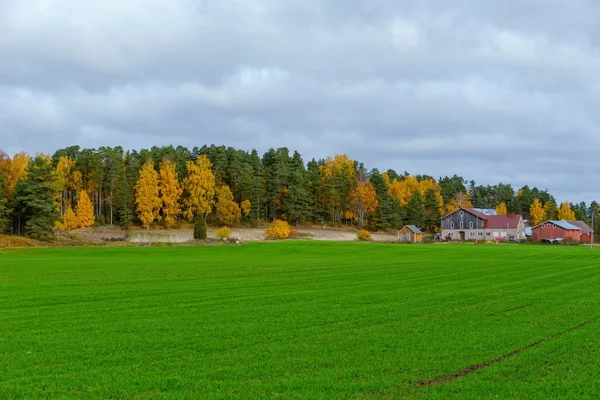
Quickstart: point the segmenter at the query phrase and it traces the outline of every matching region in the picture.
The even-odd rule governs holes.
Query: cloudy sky
[[[73,144],[89,147],[121,145],[129,149],[181,143],[191,147],[214,143],[261,151],[282,146],[299,150],[307,160],[343,152],[371,167],[439,176],[458,174],[482,184],[511,183],[516,187],[526,184],[549,189],[561,202],[600,199],[600,159],[598,155],[600,114],[600,3],[596,0],[489,0],[57,0],[0,0],[0,147],[7,151],[48,152]]]

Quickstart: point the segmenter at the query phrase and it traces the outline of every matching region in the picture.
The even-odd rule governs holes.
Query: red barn
[[[567,220],[566,222],[570,223],[572,225],[579,227],[581,230],[581,240],[587,243],[590,243],[592,239],[593,232],[591,228],[584,222],[583,221]]]
[[[563,220],[559,221],[546,221],[532,228],[532,238],[533,242],[540,242],[544,240],[548,240],[552,241],[559,239],[571,238],[575,240],[581,240],[581,228]]]

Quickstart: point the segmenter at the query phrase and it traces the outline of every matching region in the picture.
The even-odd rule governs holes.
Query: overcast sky
[[[596,0],[413,0],[0,0],[0,147],[9,152],[50,152],[75,143],[83,147],[116,146],[139,149],[156,145],[183,145],[224,144],[247,150],[283,146],[300,151],[306,160],[344,152],[371,167],[439,176],[457,174],[481,184],[512,183],[515,188],[527,184],[549,189],[561,201],[600,200],[599,124],[600,120],[600,2]]]

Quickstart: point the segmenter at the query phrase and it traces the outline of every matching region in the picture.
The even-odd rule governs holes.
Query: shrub
[[[227,227],[223,227],[216,231],[216,237],[220,239],[229,238],[229,237],[231,234],[231,229]]]
[[[206,240],[207,237],[206,226],[204,218],[202,215],[198,215],[200,216],[196,216],[194,226],[194,239],[201,240]]]
[[[363,229],[357,233],[357,236],[358,240],[363,241],[371,241],[373,240],[370,233],[366,230]]]
[[[275,239],[279,240],[288,238],[290,231],[290,227],[286,221],[279,220],[275,220],[269,227],[266,232],[266,239]]]
[[[291,229],[290,227],[289,237],[297,238],[301,236],[298,230],[297,229],[292,227]]]
[[[571,237],[567,237],[558,243],[561,245],[574,246],[582,244],[580,240],[577,240]]]

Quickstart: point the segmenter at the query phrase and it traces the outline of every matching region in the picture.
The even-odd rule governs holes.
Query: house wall
[[[511,236],[518,240],[526,238],[522,229],[519,236],[519,228],[514,228],[512,229],[481,229],[477,230],[473,229],[442,229],[442,237],[446,237],[450,233],[452,233],[452,240],[460,240],[460,232],[465,232],[465,240],[486,240],[486,241],[493,240],[508,240]]]
[[[458,230],[479,229],[483,229],[484,224],[484,220],[463,210],[456,210],[456,211],[448,215],[441,219],[441,226],[442,230]]]
[[[586,243],[590,243],[592,238],[591,233],[581,233],[580,235],[580,239],[586,242]]]
[[[581,240],[581,232],[578,230],[567,230],[558,226],[551,224],[545,223],[534,228],[532,232],[532,242],[539,242],[543,239],[548,239],[565,238],[570,237],[576,240]]]

